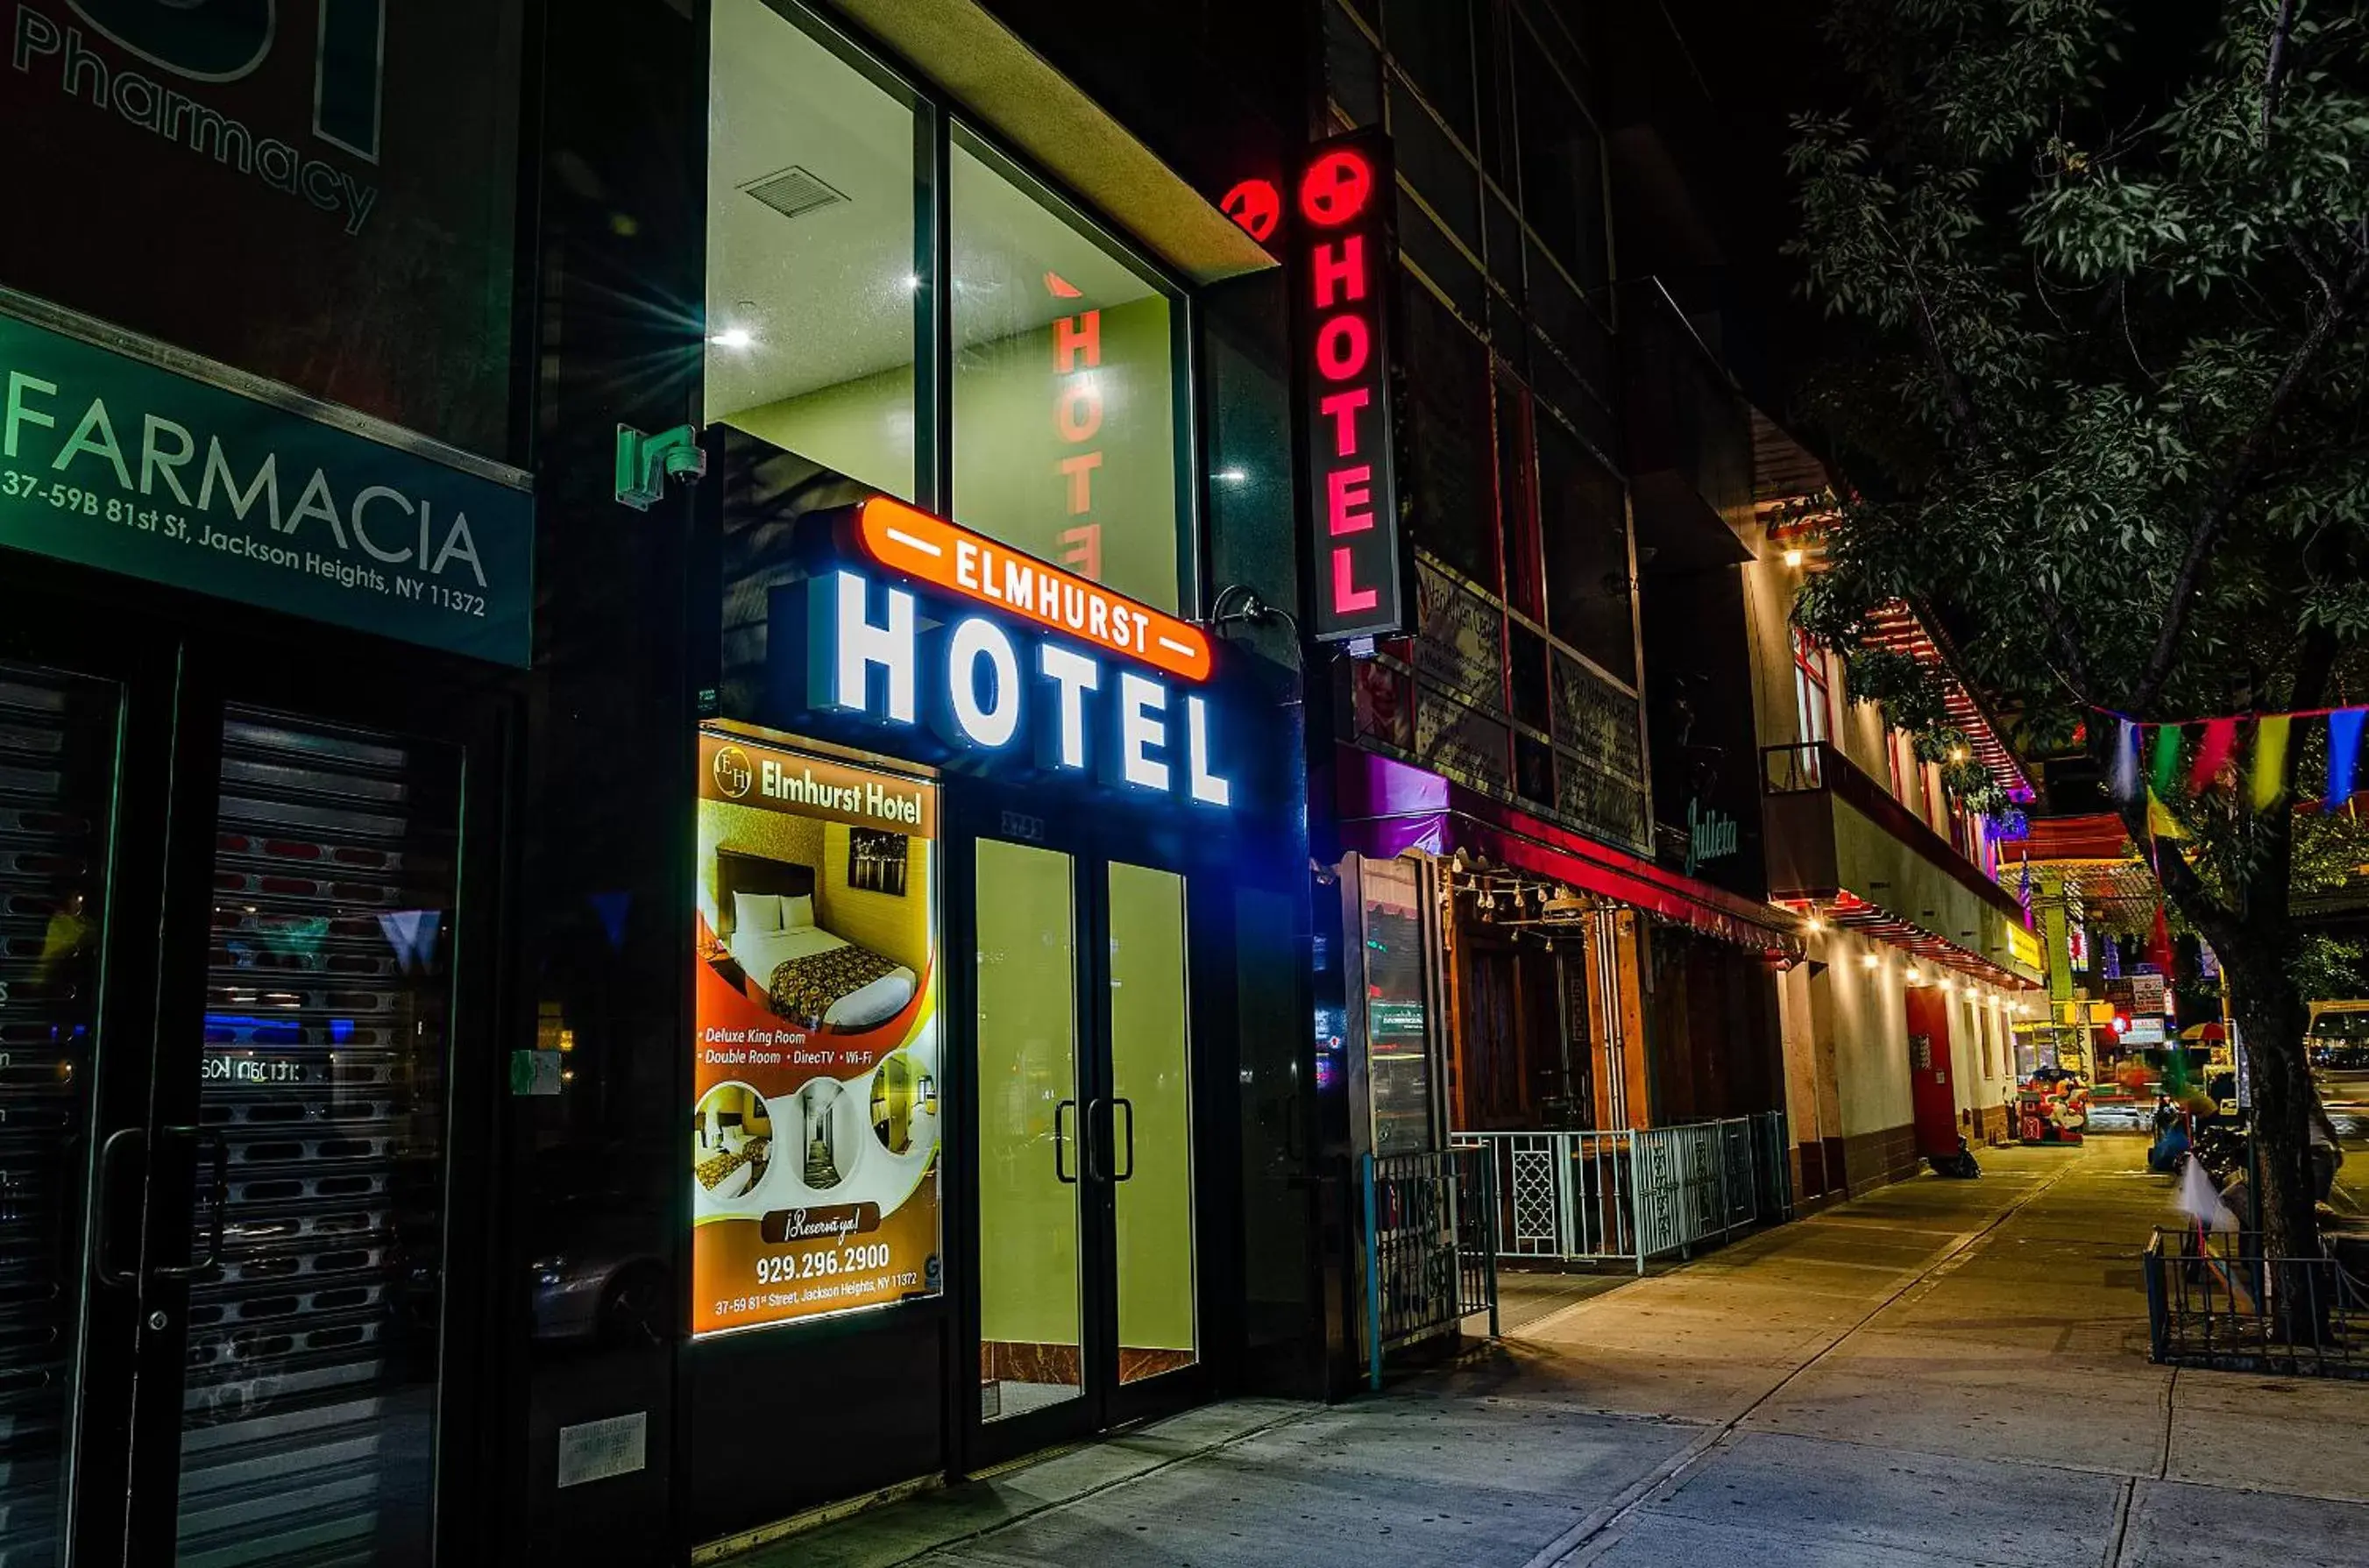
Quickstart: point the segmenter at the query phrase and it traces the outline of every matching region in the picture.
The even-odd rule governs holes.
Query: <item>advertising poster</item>
[[[692,1218],[693,1334],[783,1323],[936,1293],[940,1288],[940,1031],[935,910],[938,795],[933,783],[759,742],[735,733],[702,730],[697,814],[694,1071],[687,1131]]]

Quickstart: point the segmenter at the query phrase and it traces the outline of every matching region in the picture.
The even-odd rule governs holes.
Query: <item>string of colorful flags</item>
[[[2113,714],[2118,728],[2112,757],[2110,785],[2118,800],[2137,800],[2143,784],[2150,796],[2150,812],[2168,821],[2160,804],[2184,781],[2190,793],[2201,795],[2228,779],[2234,787],[2242,777],[2254,809],[2266,810],[2279,800],[2286,788],[2286,759],[2298,721],[2326,721],[2328,738],[2324,804],[2330,812],[2343,807],[2354,792],[2368,707],[2341,707],[2242,716],[2224,716],[2180,723],[2145,724]],[[2251,760],[2243,758],[2242,733],[2251,727]],[[2192,751],[2186,735],[2192,728],[2200,731]]]

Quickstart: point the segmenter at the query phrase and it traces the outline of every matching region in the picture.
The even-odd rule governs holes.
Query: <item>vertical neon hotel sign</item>
[[[1304,323],[1305,432],[1312,489],[1307,513],[1310,532],[1314,639],[1327,641],[1393,634],[1403,628],[1403,599],[1389,376],[1388,307],[1395,275],[1394,177],[1387,137],[1368,132],[1332,139],[1315,148],[1297,184],[1296,203],[1301,235],[1299,283]]]

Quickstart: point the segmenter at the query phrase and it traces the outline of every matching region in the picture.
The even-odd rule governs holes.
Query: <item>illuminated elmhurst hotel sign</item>
[[[1171,680],[1197,684],[1210,674],[1212,650],[1202,629],[917,509],[878,498],[858,509],[853,532],[864,553],[885,567],[994,612],[957,614],[924,638],[917,595],[841,565],[821,569],[806,585],[807,703],[810,709],[904,726],[925,723],[944,743],[965,750],[1001,753],[1032,743],[1036,766],[1049,773],[1096,776],[1114,787],[1222,808],[1232,805],[1232,784],[1213,761],[1214,717],[1207,697],[1172,689]],[[1017,635],[1007,616],[1024,620],[1050,635]]]
[[[1397,269],[1390,219],[1396,187],[1386,138],[1361,132],[1319,144],[1300,177],[1297,194],[1301,225],[1300,305],[1307,314],[1304,423],[1313,489],[1308,509],[1314,601],[1310,635],[1320,642],[1392,634],[1403,629],[1404,611],[1389,384],[1388,304]]]

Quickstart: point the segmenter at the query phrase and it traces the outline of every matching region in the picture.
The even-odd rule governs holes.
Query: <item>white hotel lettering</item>
[[[910,725],[927,706],[932,726],[950,745],[994,752],[1034,731],[1037,766],[1056,773],[1097,768],[1106,783],[1133,791],[1179,794],[1194,803],[1230,807],[1232,782],[1214,770],[1212,714],[1208,700],[1127,667],[1108,672],[1090,655],[977,614],[954,620],[923,670],[915,596],[901,588],[880,590],[883,611],[875,618],[871,580],[843,567],[817,576],[807,583],[807,702],[815,709]],[[1039,577],[1036,580],[1064,593],[1062,622],[1093,635],[1089,599],[1101,607],[1105,647],[1127,647],[1142,636],[1140,624],[1128,626],[1123,645],[1113,628],[1130,620],[1120,602]],[[990,570],[1009,558],[965,542],[971,566],[956,565],[959,580],[985,594]],[[769,772],[761,785],[770,795],[778,788]]]
[[[1033,604],[1038,615],[1059,621],[1075,634],[1120,652],[1140,654],[1147,649],[1149,617],[1122,600],[1040,573],[1028,559],[960,539],[955,544],[956,580],[962,587],[995,601],[1024,607]]]

